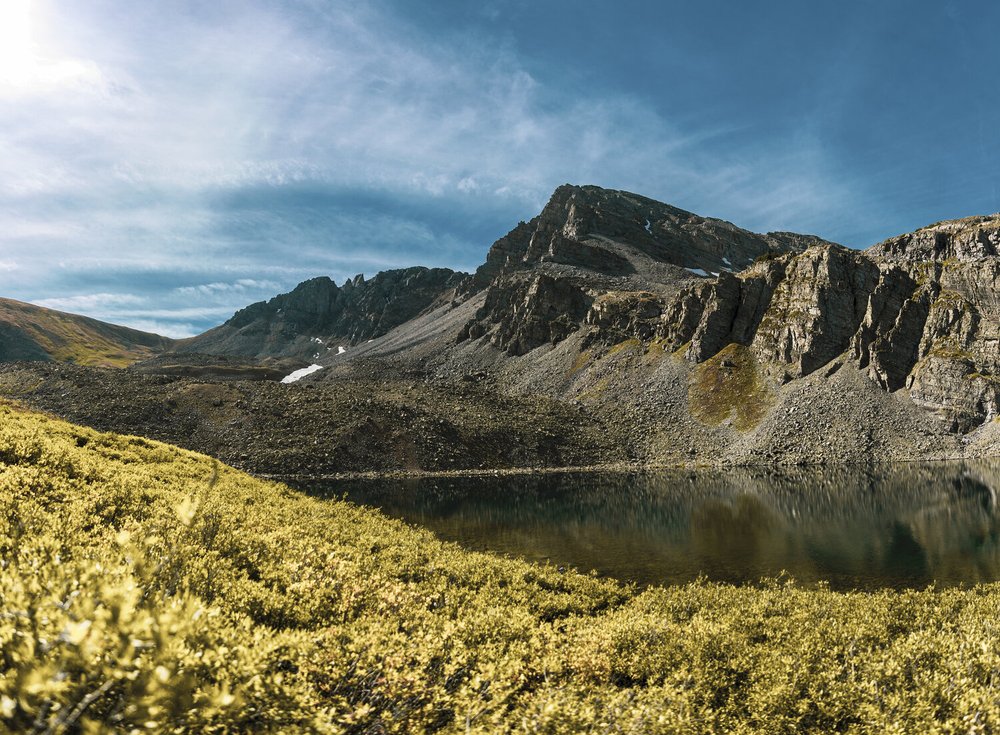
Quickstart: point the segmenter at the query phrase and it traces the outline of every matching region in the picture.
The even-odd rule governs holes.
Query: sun
[[[17,85],[29,83],[35,73],[37,62],[32,35],[31,12],[31,0],[0,0],[0,82]]]

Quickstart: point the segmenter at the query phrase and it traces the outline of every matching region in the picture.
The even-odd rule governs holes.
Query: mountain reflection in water
[[[703,577],[720,582],[751,583],[785,572],[803,584],[824,580],[836,589],[967,585],[1000,579],[999,513],[1000,464],[970,462],[898,466],[772,469],[707,470],[633,474],[548,474],[525,476],[363,481],[300,484],[300,488],[316,495],[338,497],[382,509],[387,514],[427,528],[468,548],[516,555],[534,561],[548,561],[643,584],[679,583]]]

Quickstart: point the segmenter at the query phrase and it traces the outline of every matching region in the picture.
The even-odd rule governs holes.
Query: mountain
[[[721,220],[707,218],[631,193],[590,186],[563,185],[556,190],[541,214],[527,223],[522,223],[491,247],[485,263],[462,287],[467,294],[485,288],[485,304],[464,327],[459,339],[476,338],[489,333],[491,343],[511,355],[523,354],[548,342],[556,342],[581,327],[596,299],[607,293],[673,293],[694,277],[708,277],[748,267],[755,259],[801,251],[810,245],[826,242],[817,237],[790,233],[755,234]]]
[[[13,300],[0,298],[0,362],[20,360],[67,361],[82,365],[122,367],[171,348],[175,341],[161,336],[103,322],[86,317],[53,310]]]
[[[367,281],[361,274],[339,287],[329,277],[319,277],[301,283],[290,292],[244,308],[222,325],[196,337],[177,343],[176,352],[249,357],[297,357],[305,359],[317,359],[329,351],[336,353],[348,346],[381,336],[447,298],[467,275],[449,270],[416,267],[382,272]]]
[[[491,246],[485,262],[473,275],[421,269],[388,272],[338,286],[328,279],[314,279],[279,297],[245,308],[223,326],[178,345],[178,352],[145,362],[140,370],[90,376],[83,368],[15,366],[1,370],[2,383],[33,405],[101,428],[161,436],[259,472],[317,474],[374,470],[440,470],[581,465],[673,466],[913,460],[995,456],[1000,449],[1000,215],[938,223],[858,251],[813,236],[790,233],[757,234],[626,192],[568,185],[558,188],[538,216],[517,226]],[[239,379],[222,386],[206,367],[230,358],[248,370],[272,355],[318,363],[323,368],[292,385],[276,384],[277,362],[256,382]]]
[[[315,379],[337,380],[346,375],[419,373],[441,383],[478,375],[509,394],[546,396],[599,409],[632,436],[634,456],[643,462],[713,461],[727,463],[946,457],[996,452],[1000,440],[1000,215],[937,223],[858,252],[813,236],[778,233],[758,235],[624,192],[561,186],[539,216],[494,243],[484,265],[458,289],[463,299],[444,305],[369,345],[319,361],[330,367]]]

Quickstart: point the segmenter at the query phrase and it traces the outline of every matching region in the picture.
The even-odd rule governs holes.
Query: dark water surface
[[[427,528],[470,549],[506,553],[534,561],[547,561],[642,584],[680,583],[701,577],[733,583],[751,583],[786,572],[803,584],[825,580],[835,589],[968,585],[1000,579],[1000,512],[997,507],[1000,463],[937,463],[922,465],[765,470],[691,471],[633,474],[552,474],[524,476],[306,483],[298,486],[314,495],[341,497],[381,509],[387,514]]]

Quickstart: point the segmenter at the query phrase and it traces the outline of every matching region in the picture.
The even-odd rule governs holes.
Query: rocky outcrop
[[[878,267],[862,255],[839,246],[814,246],[798,256],[785,256],[760,263],[738,275],[722,274],[712,283],[694,285],[684,290],[668,308],[661,332],[675,350],[686,343],[685,358],[696,363],[704,362],[729,344],[748,345],[761,362],[779,372],[783,381],[809,374],[847,349],[864,316],[868,298],[878,283]]]
[[[659,295],[645,291],[635,292],[611,292],[603,294],[596,299],[587,313],[584,320],[585,325],[592,328],[588,335],[591,341],[601,340],[606,343],[619,343],[629,339],[649,341],[654,338],[664,312],[665,302]]]
[[[878,283],[879,268],[859,253],[840,247],[821,247],[810,249],[790,262],[784,278],[774,291],[769,305],[754,336],[751,347],[761,361],[781,366],[785,380],[807,375],[836,357],[847,349],[864,316],[869,298]]]
[[[972,217],[933,224],[910,233],[891,238],[870,248],[868,254],[879,259],[917,264],[955,259],[965,261],[996,257],[1000,246],[1000,215]]]
[[[577,330],[589,307],[590,299],[583,290],[567,281],[556,279],[544,274],[538,274],[528,278],[509,277],[488,291],[484,305],[478,312],[475,319],[466,324],[459,336],[459,341],[481,338],[489,328],[492,345],[512,356],[522,355],[543,344],[556,344]]]
[[[811,236],[788,233],[755,234],[720,220],[707,218],[631,193],[586,186],[560,186],[541,213],[528,223],[521,223],[492,246],[485,264],[458,289],[464,296],[487,289],[485,305],[461,331],[459,341],[486,337],[497,346],[517,355],[557,341],[589,323],[600,340],[613,339],[632,323],[642,336],[652,332],[649,317],[650,301],[640,298],[634,303],[646,313],[625,317],[618,305],[601,299],[604,294],[655,293],[661,311],[669,298],[693,280],[744,268],[756,259],[768,259],[826,241]],[[544,329],[534,322],[551,308],[560,316],[552,329]],[[558,288],[550,284],[530,290],[540,274],[563,285]],[[589,304],[597,304],[598,312],[588,312]],[[600,325],[613,323],[606,335]]]
[[[863,253],[836,246],[816,245],[801,253],[765,260],[737,275],[722,273],[717,279],[689,285],[666,305],[655,335],[671,350],[683,349],[684,358],[699,365],[732,344],[749,347],[766,372],[780,384],[806,376],[846,355],[886,391],[905,390],[913,401],[939,417],[952,431],[967,432],[1000,415],[1000,258],[993,254],[1000,223],[994,218],[975,218],[954,223],[944,223],[890,240]]]
[[[383,272],[368,281],[361,274],[339,286],[329,278],[321,277],[303,282],[290,292],[242,309],[223,325],[182,343],[177,348],[178,352],[256,357],[284,356],[311,359],[321,356],[329,350],[338,350],[381,335],[413,318],[434,305],[447,300],[467,275],[449,270],[417,267]]]

